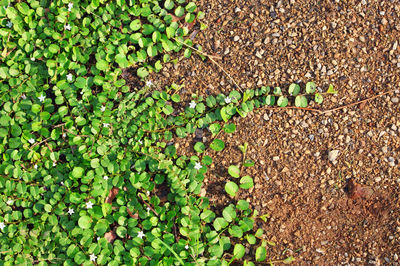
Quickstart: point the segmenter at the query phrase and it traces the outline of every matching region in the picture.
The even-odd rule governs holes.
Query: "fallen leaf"
[[[114,187],[110,190],[109,194],[105,200],[105,202],[111,204],[118,193],[119,192],[119,188],[115,187]]]
[[[366,199],[370,198],[372,196],[373,192],[372,188],[368,187],[369,186],[364,186],[357,183],[352,179],[349,179],[347,186],[348,190],[348,194],[350,198],[354,200],[355,199],[359,198]]]
[[[110,243],[113,243],[117,236],[116,236],[115,232],[111,230],[112,231],[110,231],[106,233],[105,234],[104,236],[106,240]]]
[[[127,211],[130,217],[134,219],[138,219],[139,218],[138,213],[133,214],[129,209],[128,207],[127,210]]]
[[[363,110],[365,107],[367,103],[367,101],[363,101],[365,102],[360,103],[359,108],[361,110]]]

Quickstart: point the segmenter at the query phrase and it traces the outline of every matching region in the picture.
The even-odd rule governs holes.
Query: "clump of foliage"
[[[65,264],[153,265],[190,264],[226,265],[235,260],[261,261],[266,259],[266,241],[261,230],[254,230],[254,219],[264,217],[251,210],[248,202],[238,199],[224,209],[220,218],[211,208],[208,198],[199,196],[205,173],[214,160],[207,154],[208,148],[218,151],[224,150],[225,143],[216,137],[222,132],[230,134],[236,130],[236,125],[227,123],[232,116],[238,114],[244,117],[255,108],[270,105],[286,106],[293,96],[296,106],[305,107],[311,98],[318,102],[322,101],[321,93],[315,91],[315,84],[307,83],[305,95],[300,95],[300,86],[289,87],[290,96],[285,97],[279,88],[265,87],[247,90],[242,94],[234,90],[229,94],[204,97],[194,95],[190,103],[183,103],[178,93],[180,86],[173,85],[161,91],[153,90],[149,80],[144,87],[131,90],[121,77],[121,68],[136,67],[138,77],[145,77],[149,71],[161,70],[161,60],[168,61],[170,51],[179,51],[182,47],[178,42],[191,43],[183,37],[188,34],[187,24],[199,17],[194,3],[180,0],[152,1],[32,1],[9,3],[3,0],[0,10],[1,61],[0,72],[0,151],[2,158],[0,166],[0,260],[6,265],[35,264],[46,265],[50,263]],[[200,142],[193,145],[197,155],[189,157],[179,155],[173,143],[174,138],[185,138],[198,128],[208,128],[215,137],[209,145]],[[233,197],[240,188],[249,189],[254,184],[250,176],[241,176],[239,166],[231,166],[228,170],[233,180],[227,180],[226,192]],[[255,253],[246,254],[242,239],[255,246]],[[251,167],[254,163],[244,159],[246,151],[243,146],[243,166]],[[190,49],[184,53],[190,55]]]

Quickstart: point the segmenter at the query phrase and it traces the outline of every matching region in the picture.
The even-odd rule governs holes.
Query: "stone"
[[[328,156],[328,158],[331,162],[335,162],[339,154],[339,150],[331,150],[333,151],[329,151]]]

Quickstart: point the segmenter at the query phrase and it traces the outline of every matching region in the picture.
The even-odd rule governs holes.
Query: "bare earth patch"
[[[221,57],[218,61],[231,76],[245,89],[263,85],[287,87],[291,82],[314,81],[325,89],[331,82],[340,94],[325,98],[324,109],[340,106],[361,100],[389,90],[397,89],[392,93],[369,102],[324,115],[298,110],[275,110],[259,109],[245,118],[235,118],[237,132],[231,135],[221,135],[227,146],[221,154],[208,153],[215,159],[206,180],[205,191],[212,200],[216,209],[232,201],[222,189],[229,177],[226,170],[229,165],[241,162],[242,156],[237,146],[249,142],[248,156],[256,162],[256,167],[246,169],[246,173],[254,177],[255,188],[236,196],[248,200],[253,208],[271,217],[266,222],[259,220],[257,225],[265,230],[265,238],[277,244],[268,249],[268,257],[273,260],[293,255],[297,264],[399,264],[400,248],[400,205],[399,198],[400,172],[399,168],[400,136],[400,47],[400,6],[397,1],[244,1],[213,0],[199,2],[201,8],[206,14],[204,21],[209,27],[197,35],[193,43],[201,45],[206,53]],[[160,87],[173,82],[186,85],[182,92],[187,100],[193,92],[204,95],[230,92],[236,88],[217,66],[208,60],[203,61],[196,54],[187,60],[180,60],[178,64],[167,64],[162,73],[151,77]],[[193,154],[193,142],[178,140],[180,153]],[[348,183],[351,178],[358,186],[355,191]],[[203,137],[210,139],[209,133],[205,132]]]

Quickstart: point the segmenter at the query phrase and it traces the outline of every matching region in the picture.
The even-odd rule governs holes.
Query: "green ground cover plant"
[[[224,208],[220,217],[213,211],[208,198],[199,196],[205,173],[215,159],[207,155],[208,150],[222,151],[226,144],[217,136],[236,132],[236,125],[229,121],[235,114],[245,117],[256,108],[267,106],[285,107],[291,103],[298,107],[306,107],[311,100],[321,104],[323,95],[312,82],[306,83],[304,95],[299,85],[293,83],[286,94],[279,88],[264,87],[205,97],[193,94],[191,102],[183,102],[178,94],[181,86],[173,84],[162,90],[155,90],[150,79],[142,88],[129,88],[121,75],[123,68],[134,67],[138,77],[144,79],[151,71],[161,71],[163,62],[169,61],[172,53],[185,49],[184,56],[190,56],[192,42],[187,37],[190,24],[203,16],[194,3],[181,0],[101,1],[40,1],[12,2],[2,0],[0,11],[1,60],[0,71],[0,195],[0,262],[5,265],[60,264],[139,265],[227,265],[238,260],[248,265],[267,260],[267,240],[263,238],[263,231],[254,229],[254,219],[265,219],[265,215],[252,211],[248,202],[234,197],[240,189],[250,189],[253,185],[253,177],[241,175],[241,168],[254,166],[254,162],[245,159],[248,144],[242,146],[243,164],[230,166],[228,171],[232,179],[226,181],[225,191],[232,197],[232,204]],[[209,129],[214,137],[209,145],[199,142],[194,145],[195,156],[180,156],[173,144],[174,138],[185,138],[198,128]],[[254,252],[246,255],[245,242],[254,246]],[[161,189],[169,191],[165,200],[160,195]],[[282,262],[292,261],[291,257]]]

